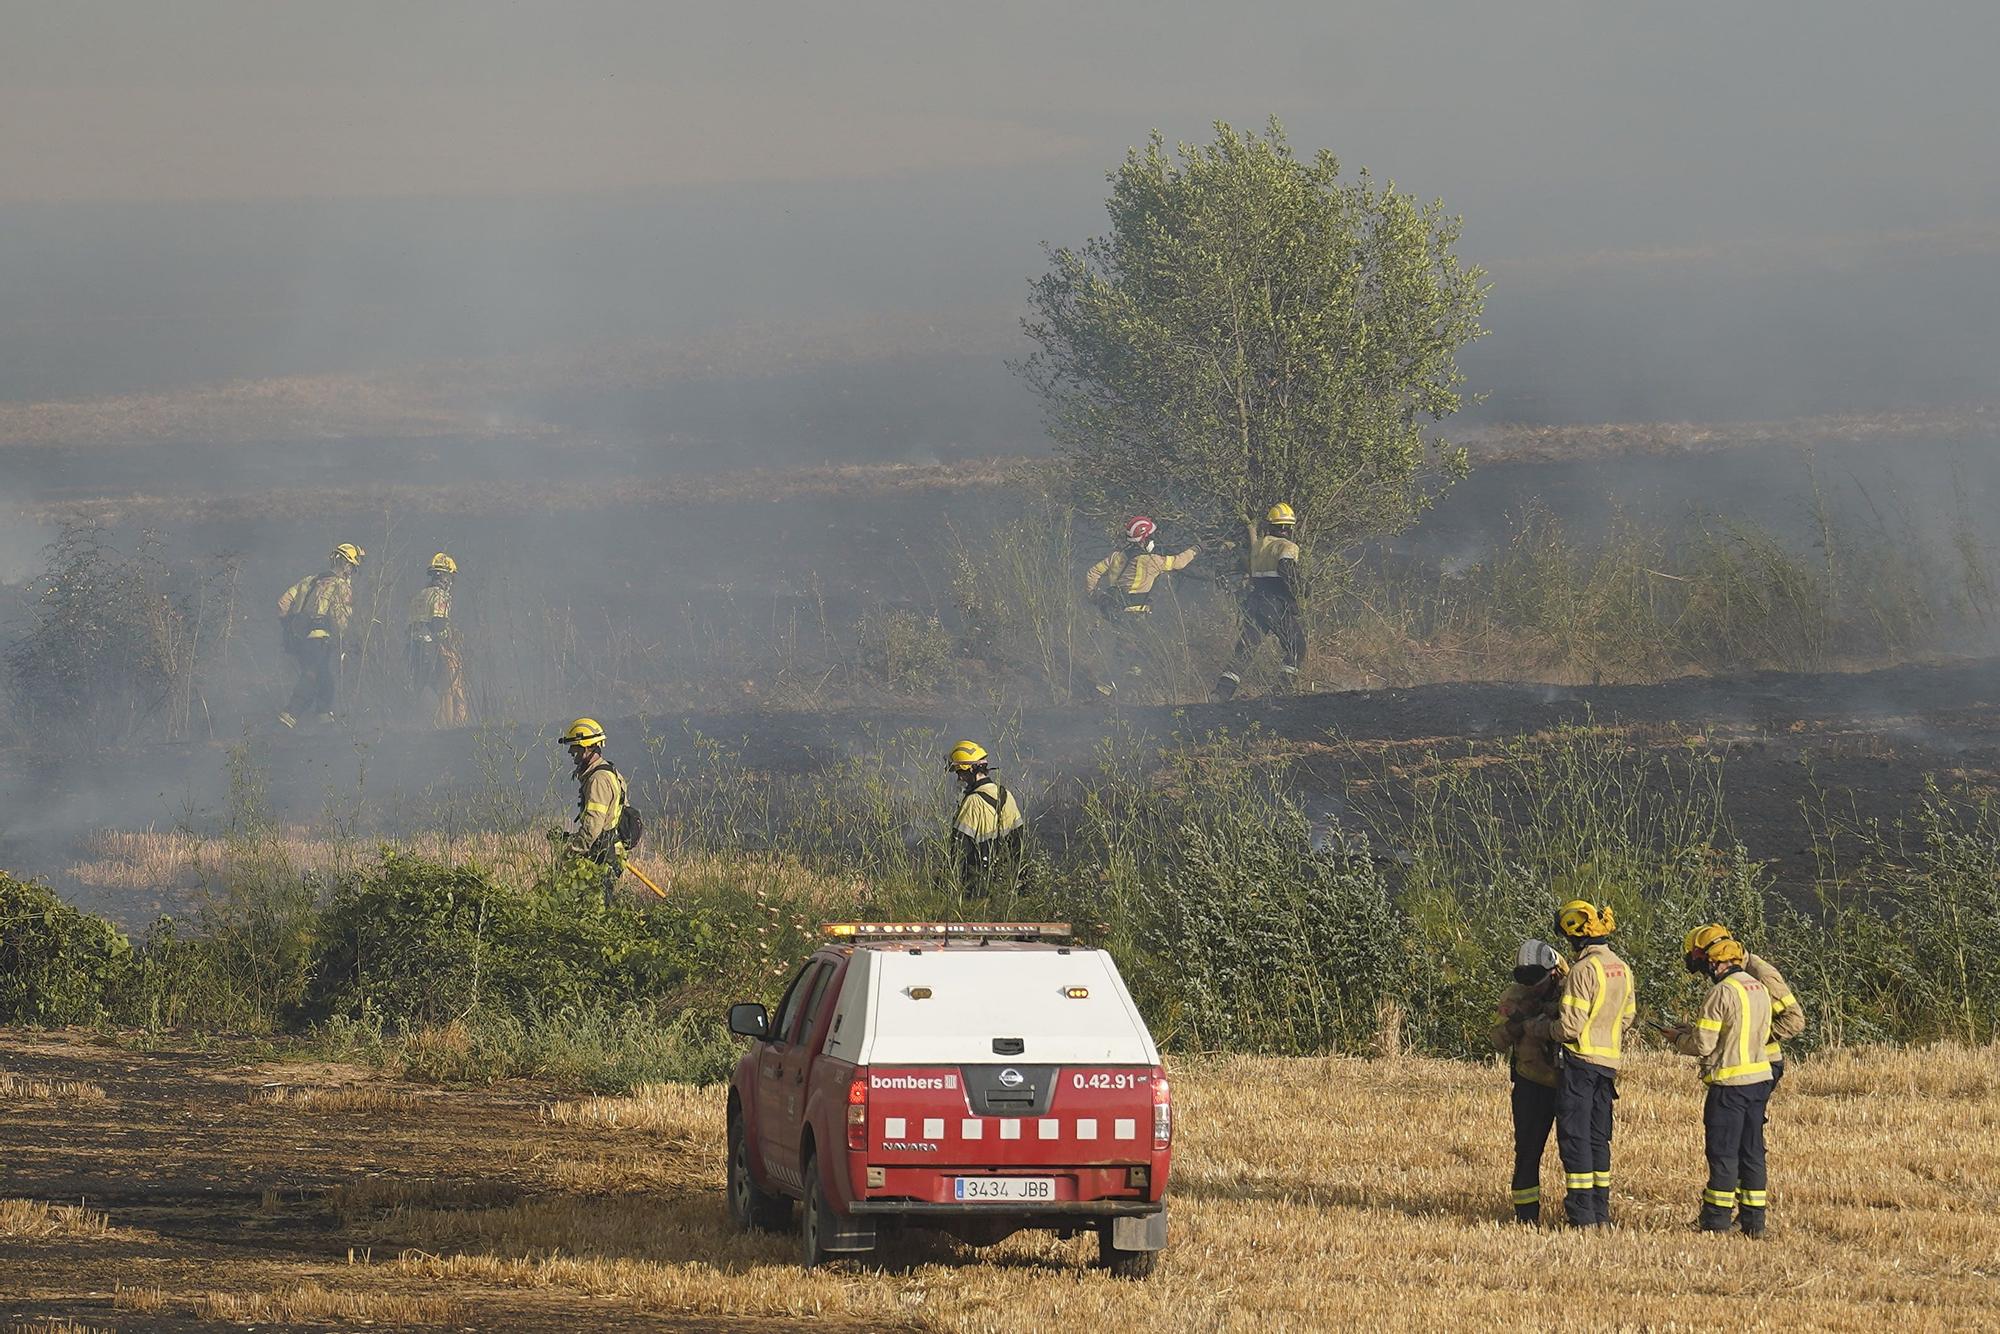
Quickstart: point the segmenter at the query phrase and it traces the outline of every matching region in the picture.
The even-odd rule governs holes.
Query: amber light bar
[[[1070,923],[950,922],[824,922],[819,929],[824,936],[839,939],[897,939],[998,937],[1012,939],[1067,940],[1073,935]]]

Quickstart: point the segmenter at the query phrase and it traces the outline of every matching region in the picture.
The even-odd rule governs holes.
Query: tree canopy
[[[1034,282],[1026,331],[1038,349],[1014,368],[1037,389],[1080,505],[1106,515],[1140,511],[1189,524],[1206,540],[1236,535],[1271,503],[1288,500],[1314,535],[1331,542],[1405,528],[1463,463],[1463,454],[1426,431],[1462,406],[1457,349],[1482,334],[1483,272],[1455,257],[1462,220],[1362,173],[1345,181],[1331,152],[1299,161],[1274,117],[1262,137],[1218,122],[1214,142],[1169,153],[1157,132],[1108,176],[1110,232],[1077,248],[1052,248],[1050,270]]]

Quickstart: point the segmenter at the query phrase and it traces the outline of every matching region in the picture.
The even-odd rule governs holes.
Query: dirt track
[[[259,1062],[253,1043],[233,1043],[209,1053],[133,1051],[57,1035],[0,1037],[0,1069],[55,1093],[0,1096],[0,1197],[83,1204],[111,1218],[106,1236],[0,1240],[0,1312],[13,1321],[70,1318],[94,1328],[194,1329],[225,1325],[279,1328],[434,1325],[480,1329],[561,1330],[577,1327],[575,1298],[489,1285],[430,1283],[386,1272],[397,1246],[372,1254],[373,1221],[403,1209],[476,1210],[504,1208],[528,1192],[589,1193],[615,1178],[619,1190],[643,1190],[663,1207],[686,1197],[719,1214],[719,1187],[706,1178],[707,1157],[651,1136],[643,1149],[607,1143],[602,1134],[544,1122],[541,1098],[520,1090],[455,1091],[379,1081],[355,1067]],[[779,1321],[650,1317],[634,1310],[590,1311],[591,1328],[726,1331],[784,1327]],[[364,1305],[314,1316],[309,1302],[230,1320],[221,1309],[230,1301],[278,1300],[304,1285],[317,1285]]]

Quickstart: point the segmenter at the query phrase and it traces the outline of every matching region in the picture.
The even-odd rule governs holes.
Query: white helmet
[[[1534,969],[1545,973],[1556,969],[1561,964],[1561,957],[1554,947],[1540,940],[1531,939],[1523,942],[1517,953],[1515,964],[1517,970]]]

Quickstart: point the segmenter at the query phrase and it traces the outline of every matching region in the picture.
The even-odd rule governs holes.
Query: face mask
[[[1516,967],[1513,971],[1514,981],[1523,986],[1535,986],[1544,981],[1549,975],[1548,970],[1530,967]]]

